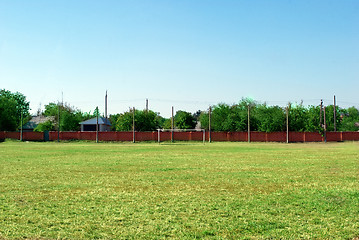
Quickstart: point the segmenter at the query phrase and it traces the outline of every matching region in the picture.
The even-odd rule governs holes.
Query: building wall
[[[90,125],[85,125],[81,124],[81,129],[82,133],[84,131],[96,131],[96,124]],[[99,131],[102,132],[106,132],[111,131],[111,126],[106,125],[102,124],[103,125],[99,125]]]

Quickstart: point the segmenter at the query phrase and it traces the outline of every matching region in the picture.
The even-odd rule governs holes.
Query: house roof
[[[43,123],[47,121],[53,121],[54,119],[54,117],[43,116],[41,115],[39,116],[33,116],[30,121],[23,125],[23,129],[32,129],[36,128],[38,124]]]
[[[99,117],[98,120],[98,124],[101,125],[106,125],[111,126],[111,124],[109,120],[110,119],[107,119],[103,117]],[[79,123],[82,125],[96,125],[97,121],[96,117],[82,122]]]

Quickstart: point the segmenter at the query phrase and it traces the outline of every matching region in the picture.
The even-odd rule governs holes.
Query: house
[[[93,118],[82,122],[80,122],[81,127],[81,131],[96,131],[97,118]],[[111,131],[111,125],[110,121],[107,118],[101,117],[98,118],[99,131]]]
[[[32,116],[31,120],[24,124],[22,128],[24,132],[31,132],[41,123],[43,123],[49,121],[54,121],[54,117],[49,116],[51,117],[41,115],[37,116]]]

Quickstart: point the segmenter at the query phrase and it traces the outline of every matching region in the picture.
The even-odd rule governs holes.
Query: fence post
[[[98,143],[98,134],[99,130],[98,119],[98,107],[96,107],[96,114],[97,112],[96,117],[96,143]]]
[[[324,120],[323,118],[324,122],[324,142],[326,143],[327,142],[326,129],[327,131],[326,126],[326,108],[324,105],[323,111],[324,109],[323,115],[324,113]]]
[[[21,108],[21,120],[20,127],[21,125],[20,134],[20,141],[23,141],[23,113]]]
[[[160,145],[160,129],[158,129],[158,142]]]
[[[290,104],[289,104],[286,109],[286,143],[289,143],[289,110]]]
[[[250,139],[250,106],[248,103],[248,125],[247,123],[248,127],[248,131],[247,136],[248,134],[247,140],[248,138],[248,142],[249,144],[251,140]]]
[[[135,143],[135,107],[133,107],[133,143]]]
[[[209,106],[209,134],[208,132],[209,139],[209,143],[211,143],[211,106]]]
[[[337,129],[336,128],[336,98],[334,94],[334,107],[333,105],[334,109],[334,131],[335,133]]]
[[[172,105],[172,110],[171,125],[171,142],[174,142],[174,108]]]

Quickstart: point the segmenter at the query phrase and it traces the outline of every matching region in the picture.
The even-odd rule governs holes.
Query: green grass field
[[[202,238],[207,239],[351,239],[359,236],[359,143],[321,143],[299,144],[259,143],[214,143],[210,144],[192,143],[164,143],[160,145],[153,143],[91,143],[87,142],[49,143],[31,143],[7,141],[0,144],[0,239],[77,239],[81,238],[100,239],[163,239],[167,238],[184,239]]]

